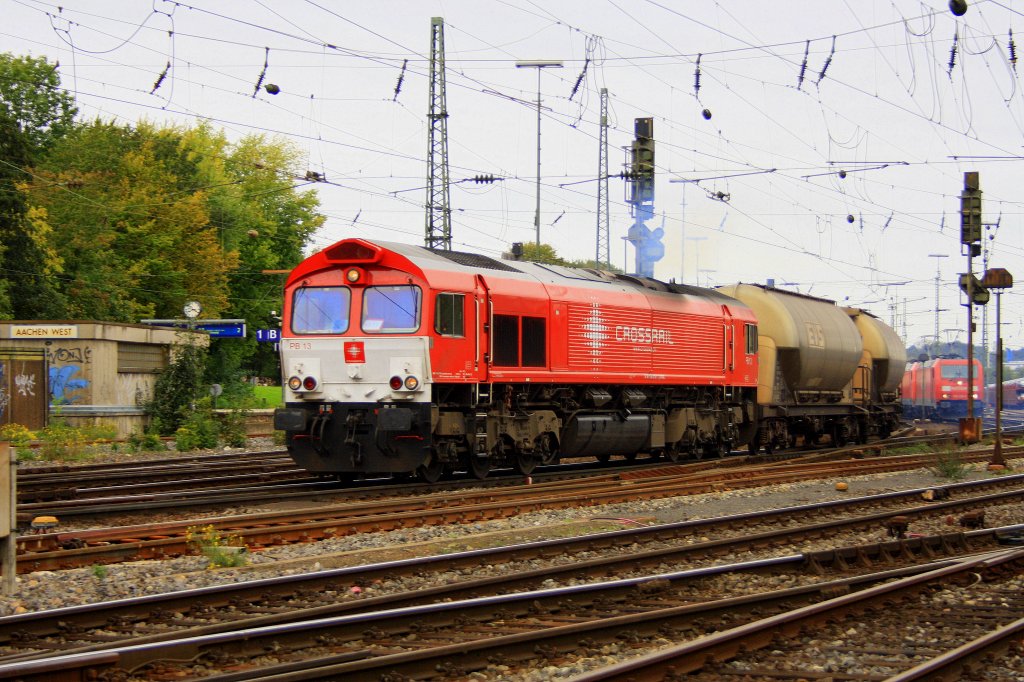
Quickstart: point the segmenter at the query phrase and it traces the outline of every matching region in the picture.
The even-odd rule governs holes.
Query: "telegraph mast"
[[[603,87],[600,91],[599,155],[598,173],[596,253],[595,260],[598,266],[603,265],[610,268],[610,235],[608,157],[608,89]]]
[[[435,249],[451,250],[451,237],[447,124],[443,17],[433,17],[431,21],[431,36],[428,126],[426,221],[425,228],[425,247]]]

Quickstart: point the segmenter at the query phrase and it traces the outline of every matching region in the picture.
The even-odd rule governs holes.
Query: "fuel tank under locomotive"
[[[598,457],[636,453],[650,446],[652,420],[649,415],[633,414],[627,416],[604,414],[579,415],[571,419],[564,427],[560,447],[560,454],[564,457]]]
[[[414,471],[426,461],[432,447],[431,428],[431,407],[429,403],[411,403],[398,406],[386,406],[376,403],[328,403],[308,406],[291,404],[274,412],[274,428],[285,431],[290,454],[300,467],[316,473],[348,472],[370,474]]]

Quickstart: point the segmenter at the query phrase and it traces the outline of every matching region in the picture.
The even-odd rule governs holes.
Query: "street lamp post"
[[[561,68],[564,64],[560,61],[529,60],[516,62],[516,68],[537,68],[537,162],[535,222],[536,238],[536,245],[540,247],[540,192],[541,170],[541,70],[545,68]]]

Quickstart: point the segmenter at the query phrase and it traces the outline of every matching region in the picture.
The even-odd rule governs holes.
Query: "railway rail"
[[[1019,588],[1024,571],[1024,549],[988,555],[946,566],[813,605],[807,605],[720,632],[631,661],[576,677],[573,682],[669,680],[686,673],[695,682],[720,679],[724,676],[770,677],[775,680],[806,679],[818,672],[820,657],[810,656],[806,650],[807,633],[814,629],[818,634],[814,641],[831,640],[834,661],[842,660],[844,675],[898,682],[971,679],[1016,645],[1024,628],[1024,619],[1019,618],[1024,602]],[[932,634],[924,641],[913,636],[921,631]],[[954,598],[947,596],[954,587],[960,594]]]
[[[502,594],[512,588],[522,589],[524,575],[473,582],[445,589],[323,605],[304,609],[283,595],[271,595],[268,583],[227,590],[238,593],[225,606],[208,601],[194,606],[202,591],[167,596],[107,607],[107,615],[77,611],[94,622],[69,621],[70,611],[4,619],[2,631],[12,633],[0,663],[0,679],[47,679],[59,671],[64,679],[94,679],[112,666],[123,670],[119,679],[189,679],[200,676],[212,680],[267,679],[381,679],[381,674],[419,679],[461,678],[471,671],[486,669],[497,679],[507,672],[562,657],[593,655],[605,643],[625,640],[636,645],[666,637],[690,638],[792,611],[796,607],[812,608],[835,596],[870,589],[877,584],[955,568],[965,555],[993,549],[1004,533],[1020,532],[1020,527],[898,541],[712,567]],[[276,587],[301,580],[329,585],[326,575],[276,581]],[[544,576],[540,570],[528,579],[535,584]],[[174,619],[186,627],[168,631]],[[744,585],[747,594],[736,596],[737,585]],[[955,558],[933,561],[940,553]],[[15,643],[24,653],[10,653]],[[79,647],[67,649],[78,637]],[[977,561],[965,562],[976,571]]]
[[[690,465],[670,465],[628,473],[620,472],[582,481],[560,481],[498,489],[470,490],[456,496],[447,491],[424,496],[311,507],[302,509],[89,530],[19,536],[18,541],[18,571],[22,572],[179,555],[187,551],[188,528],[208,524],[221,531],[240,536],[248,547],[258,549],[270,546],[344,536],[356,532],[369,532],[433,524],[466,523],[517,515],[526,511],[568,508],[720,491],[836,475],[836,462],[781,462],[774,466],[759,465],[702,471]],[[923,466],[927,459],[921,456],[902,456],[843,461],[845,474],[903,470]],[[976,485],[1018,485],[1021,476],[1009,476]]]

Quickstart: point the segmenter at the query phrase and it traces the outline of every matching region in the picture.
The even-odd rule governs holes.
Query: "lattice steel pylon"
[[[603,87],[600,91],[599,157],[598,171],[597,210],[596,263],[610,268],[610,235],[608,157],[608,89]]]
[[[433,17],[431,21],[431,37],[428,127],[426,216],[425,223],[425,247],[430,248],[439,248],[451,251],[451,236],[447,126],[444,43],[444,22],[442,17]]]

